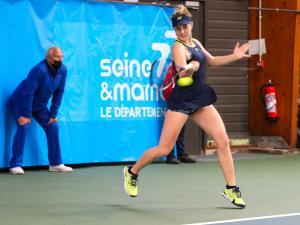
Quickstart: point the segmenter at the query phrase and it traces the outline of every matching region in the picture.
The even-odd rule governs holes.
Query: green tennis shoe
[[[227,188],[223,191],[222,196],[229,200],[231,203],[240,208],[245,208],[246,206],[245,202],[244,201],[241,196],[241,191],[240,193],[239,187],[234,187],[236,188],[228,189]]]
[[[126,167],[123,169],[124,177],[124,188],[127,194],[132,197],[136,197],[138,194],[138,188],[137,183],[138,185],[137,175],[136,175],[129,173],[129,169],[130,168]]]

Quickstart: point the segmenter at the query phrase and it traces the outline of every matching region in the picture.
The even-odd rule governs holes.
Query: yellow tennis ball
[[[185,77],[182,77],[177,80],[177,85],[182,87],[189,86],[193,84],[193,78],[189,76]]]

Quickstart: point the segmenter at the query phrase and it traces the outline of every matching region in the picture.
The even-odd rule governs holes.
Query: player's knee
[[[229,145],[229,139],[227,135],[223,135],[221,136],[216,139],[216,143],[219,149],[220,148],[227,148]]]

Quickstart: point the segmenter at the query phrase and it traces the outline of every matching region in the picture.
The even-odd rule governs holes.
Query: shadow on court
[[[218,163],[212,157],[207,160],[202,158],[197,164],[191,164],[169,165],[161,163],[152,164],[144,169],[139,177],[139,195],[136,199],[128,197],[123,190],[122,166],[102,166],[83,168],[77,168],[72,174],[50,173],[45,170],[25,170],[25,176],[16,176],[0,173],[0,225],[65,225],[69,224],[76,225],[148,225],[217,224],[219,223],[206,223],[210,221],[221,221],[295,213],[300,213],[299,206],[300,197],[299,193],[300,181],[299,177],[300,165],[300,155],[271,157],[262,155],[255,157],[247,155],[247,157],[238,157],[235,162],[236,173],[238,182],[247,205],[246,209],[237,209],[220,195],[225,185]],[[275,225],[280,224],[294,225],[293,220],[300,224],[300,216],[288,216],[261,220],[241,221],[237,223],[226,223],[231,225],[240,224],[244,225],[269,224]]]

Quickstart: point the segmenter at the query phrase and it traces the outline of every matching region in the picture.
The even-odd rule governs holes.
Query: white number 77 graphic
[[[159,51],[161,55],[160,59],[156,73],[157,78],[160,78],[162,74],[163,70],[165,67],[166,62],[168,57],[170,53],[170,46],[168,44],[164,43],[153,43],[152,45],[152,49],[156,51]]]

